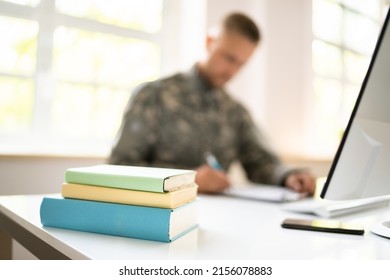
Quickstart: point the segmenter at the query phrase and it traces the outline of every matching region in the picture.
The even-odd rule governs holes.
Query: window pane
[[[57,78],[61,80],[86,83],[95,83],[110,85],[119,87],[130,88],[144,81],[157,78],[159,74],[160,56],[160,52],[159,48],[156,44],[136,39],[132,39],[95,32],[91,32],[73,28],[60,27],[55,31],[54,38],[53,67]]]
[[[80,86],[64,85],[58,87],[53,97],[52,111],[51,118],[52,125],[51,129],[54,134],[64,136],[71,138],[78,136],[82,138],[88,135],[88,128],[90,121],[90,116],[93,109],[93,97],[94,91],[92,86]]]
[[[346,6],[371,17],[375,19],[375,18],[379,18],[381,15],[381,5],[380,1],[364,0],[343,0],[340,2],[343,2]]]
[[[152,33],[159,31],[162,25],[162,14],[163,0],[113,0],[109,1],[93,0],[85,0],[81,1],[77,0],[57,0],[56,3],[57,10],[62,13],[78,17],[86,18],[105,23]]]
[[[377,23],[372,20],[358,15],[350,12],[345,12],[345,29],[344,42],[347,48],[354,50],[367,55],[372,55],[378,36],[378,27]]]
[[[29,128],[32,120],[34,97],[34,85],[32,79],[12,78],[0,76],[0,132],[17,132]]]
[[[344,63],[346,78],[351,82],[358,83],[356,84],[360,84],[362,83],[367,72],[370,60],[368,57],[356,54],[349,51],[345,51],[344,56]]]
[[[65,138],[72,139],[81,139],[90,138],[108,140],[112,139],[118,128],[124,107],[127,103],[129,96],[129,91],[114,89],[107,87],[96,87],[89,85],[78,85],[66,83],[59,83],[53,98],[51,117],[51,134]]]
[[[336,47],[318,40],[314,40],[312,45],[313,59],[313,68],[316,74],[323,76],[338,78],[342,77],[343,70],[342,59],[342,54],[340,49]]]
[[[368,69],[369,62],[377,40],[379,25],[381,18],[381,0],[313,0],[313,32],[314,38],[312,46],[312,53],[313,71],[315,76],[314,85],[317,130],[316,136],[322,147],[337,147],[350,116],[362,83]]]
[[[341,7],[337,3],[333,3],[328,1],[320,0],[314,0],[313,3],[313,32],[316,37],[321,39],[327,41],[337,44],[341,42],[342,19],[342,15],[343,15]]]
[[[0,47],[0,72],[10,74],[31,76],[34,73],[36,65],[37,39],[38,29],[38,24],[35,22],[26,20],[0,16],[0,33],[2,37]]]
[[[318,103],[317,112],[320,121],[324,137],[338,137],[340,130],[340,110],[342,102],[342,83],[336,80],[316,78],[314,82],[314,87],[316,95],[317,105]]]
[[[316,94],[317,104],[319,104],[319,112],[324,118],[328,118],[336,121],[339,116],[339,111],[341,107],[342,95],[342,84],[337,80],[316,78],[314,83],[314,87]]]

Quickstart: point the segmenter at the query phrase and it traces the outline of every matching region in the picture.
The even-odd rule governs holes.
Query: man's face
[[[204,73],[212,84],[216,87],[221,87],[225,85],[238,71],[249,59],[256,47],[256,43],[251,41],[242,35],[237,33],[227,33],[225,32],[214,38],[210,37],[207,42],[208,57],[201,65]]]

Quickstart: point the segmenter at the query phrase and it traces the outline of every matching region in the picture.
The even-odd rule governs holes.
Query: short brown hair
[[[236,32],[242,35],[243,35],[253,42],[256,43],[260,42],[261,36],[260,31],[255,22],[247,16],[241,13],[237,12],[228,15],[223,19],[222,26],[224,31],[231,32]]]

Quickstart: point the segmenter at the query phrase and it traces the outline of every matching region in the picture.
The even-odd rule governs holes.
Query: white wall
[[[170,75],[178,71],[186,71],[204,54],[204,41],[206,30],[206,22],[207,0],[165,0],[166,10],[163,34],[164,39],[162,42],[163,56],[162,76]]]
[[[106,160],[102,158],[78,158],[47,156],[0,156],[0,176],[1,180],[0,195],[36,194],[41,193],[55,193],[60,192],[61,186],[64,180],[64,174],[66,169],[71,167],[84,166],[103,163]]]
[[[311,45],[312,41],[311,24],[311,0],[274,0],[268,1],[267,10],[268,17],[267,50],[267,64],[266,68],[267,82],[266,107],[266,128],[270,134],[272,142],[279,152],[285,155],[301,157],[307,155],[305,148],[309,144],[305,142],[308,122],[312,105],[312,98]]]

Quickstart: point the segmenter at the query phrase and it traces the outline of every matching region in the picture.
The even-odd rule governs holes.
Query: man
[[[196,169],[197,173],[196,179],[200,192],[218,193],[231,186],[225,171],[236,160],[240,161],[250,180],[258,183],[284,185],[297,191],[313,194],[315,189],[315,179],[311,174],[302,170],[287,170],[273,153],[262,144],[261,137],[246,109],[225,92],[224,87],[249,59],[260,41],[260,33],[254,22],[243,14],[234,13],[224,18],[220,31],[213,35],[208,35],[206,43],[207,57],[198,63],[187,73],[182,73],[142,85],[135,90],[126,109],[121,128],[109,159],[110,164],[140,165]],[[205,153],[212,153],[219,161],[223,170],[217,170],[207,164],[204,157]]]

